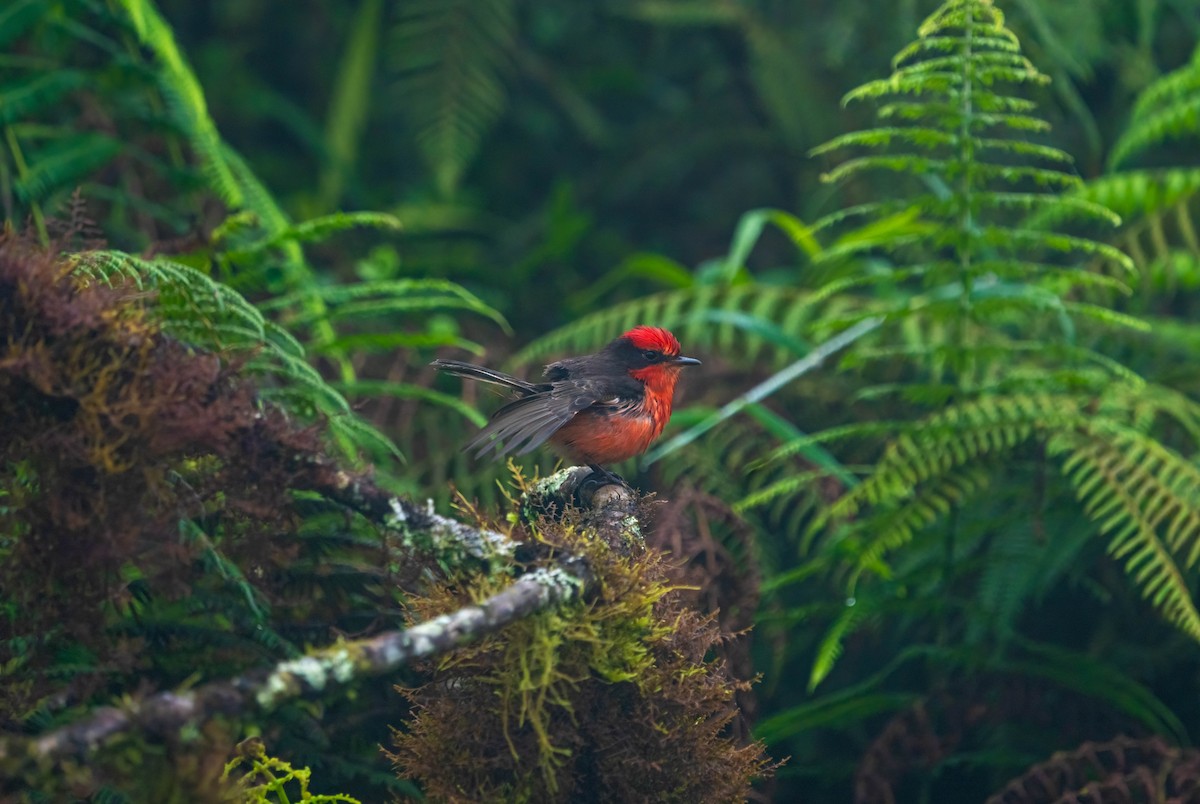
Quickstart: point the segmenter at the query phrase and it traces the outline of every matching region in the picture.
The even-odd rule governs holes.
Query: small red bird
[[[702,362],[694,358],[680,356],[680,343],[667,329],[640,325],[620,336],[595,354],[562,360],[545,366],[545,383],[531,383],[489,368],[453,360],[435,360],[431,365],[451,374],[500,385],[515,391],[518,397],[498,410],[489,423],[464,448],[475,449],[477,457],[493,451],[495,457],[526,454],[549,439],[571,460],[610,475],[599,466],[642,454],[659,435],[671,415],[674,390],[681,368]]]

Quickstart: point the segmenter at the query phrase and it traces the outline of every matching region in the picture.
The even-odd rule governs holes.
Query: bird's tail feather
[[[459,376],[499,385],[513,389],[523,393],[534,393],[538,390],[533,384],[504,373],[486,367],[455,360],[437,359],[430,364],[440,371]]]

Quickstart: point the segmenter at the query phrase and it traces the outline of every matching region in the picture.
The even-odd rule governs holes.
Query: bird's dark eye
[[[654,350],[644,350],[642,353],[643,358],[650,362],[656,362],[661,359],[662,355],[661,352]]]

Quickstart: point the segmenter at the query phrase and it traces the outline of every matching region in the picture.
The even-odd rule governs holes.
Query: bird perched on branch
[[[492,452],[494,457],[526,454],[549,440],[570,460],[587,465],[601,475],[616,478],[601,467],[643,453],[662,431],[671,414],[676,382],[682,367],[701,364],[696,358],[680,356],[680,343],[667,329],[640,325],[621,335],[595,354],[561,360],[545,367],[545,382],[532,383],[486,367],[453,360],[436,360],[431,364],[444,372],[502,386],[514,392],[518,397],[498,410],[487,425],[465,446],[479,457]]]

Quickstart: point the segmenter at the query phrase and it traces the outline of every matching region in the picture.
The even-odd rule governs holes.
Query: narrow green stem
[[[968,343],[968,324],[971,313],[971,295],[973,291],[972,264],[973,199],[972,194],[974,177],[975,151],[972,128],[973,114],[973,33],[974,13],[969,7],[965,16],[961,65],[962,82],[961,86],[960,109],[959,161],[962,167],[960,187],[961,208],[959,225],[961,234],[956,247],[960,270],[960,279],[962,286],[959,309],[958,328],[958,342],[965,347]],[[965,356],[959,362],[960,384],[966,384],[967,365]]]
[[[18,177],[25,180],[29,175],[29,169],[24,157],[14,128],[10,125],[5,127],[5,134],[7,143],[12,154]],[[38,234],[39,240],[43,246],[49,246],[49,239],[42,210],[36,200],[30,199],[30,209]]]

